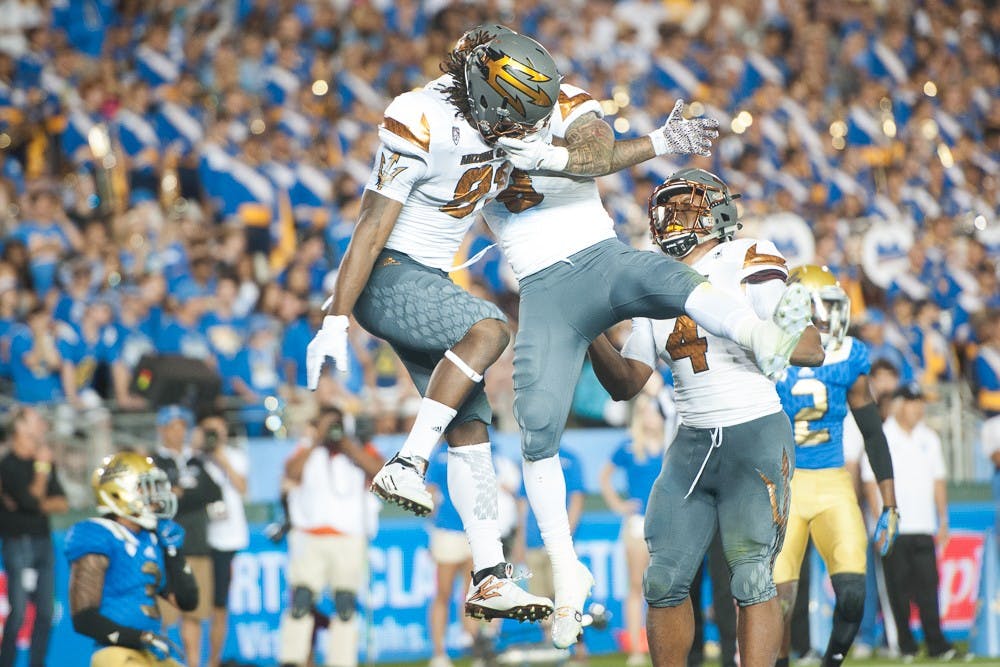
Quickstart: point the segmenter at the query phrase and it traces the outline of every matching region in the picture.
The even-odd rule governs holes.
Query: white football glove
[[[569,160],[568,150],[564,147],[555,146],[544,140],[537,133],[522,139],[518,139],[510,137],[500,137],[497,141],[498,145],[507,153],[507,159],[515,168],[527,171],[545,170],[558,172],[564,170]]]
[[[336,316],[326,316],[320,329],[308,345],[306,353],[307,381],[309,390],[316,390],[323,366],[327,356],[332,359],[337,370],[345,375],[349,370],[347,349],[348,343],[347,329],[349,321],[347,316],[340,315]]]
[[[669,153],[678,154],[693,154],[707,157],[711,155],[711,150],[712,141],[719,136],[719,122],[711,118],[698,118],[687,120],[682,117],[684,103],[683,99],[679,99],[663,126],[648,135],[652,141],[655,154],[659,156]]]

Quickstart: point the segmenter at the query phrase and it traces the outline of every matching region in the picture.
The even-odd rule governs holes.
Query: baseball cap
[[[193,423],[193,416],[189,410],[179,405],[169,405],[161,407],[158,411],[156,422],[158,427],[164,426],[175,420],[179,419],[184,421],[186,425],[190,427]]]
[[[910,400],[922,400],[926,397],[918,383],[908,383],[899,387],[894,394],[895,397]]]

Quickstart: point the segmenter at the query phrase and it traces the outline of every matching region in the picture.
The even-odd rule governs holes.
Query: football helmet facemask
[[[560,77],[553,59],[541,45],[530,38],[509,30],[499,34],[491,40],[472,49],[465,62],[465,78],[472,124],[490,144],[502,136],[521,138],[539,131],[547,124],[558,98]]]
[[[672,175],[651,193],[648,205],[650,229],[654,241],[665,253],[677,258],[685,257],[698,245],[713,239],[729,241],[741,226],[734,200],[741,196],[730,193],[725,183],[715,175],[701,169],[686,168]]]
[[[92,485],[96,497],[98,511],[103,515],[113,515],[134,521],[147,530],[155,530],[159,519],[173,517],[177,508],[177,501],[165,472],[154,464],[151,458],[134,452],[121,452],[105,458],[93,474]]]
[[[804,265],[795,268],[789,273],[788,284],[801,283],[809,290],[812,303],[813,323],[820,333],[823,346],[828,354],[840,348],[845,338],[850,321],[850,299],[830,270],[826,266],[812,265]]]

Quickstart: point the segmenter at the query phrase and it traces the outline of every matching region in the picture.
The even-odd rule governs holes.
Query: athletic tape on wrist
[[[468,377],[474,382],[477,383],[483,380],[483,376],[470,367],[470,366],[449,349],[445,351],[444,356],[463,372]]]

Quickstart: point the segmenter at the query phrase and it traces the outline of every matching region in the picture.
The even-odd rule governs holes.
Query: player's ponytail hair
[[[665,440],[665,421],[655,396],[641,391],[634,401],[629,431],[631,436],[634,458],[640,464],[645,463],[648,458],[660,456],[664,450]]]
[[[440,68],[442,72],[451,76],[453,84],[441,89],[447,95],[449,103],[456,107],[457,111],[456,116],[467,119],[471,119],[471,109],[465,77],[465,66],[468,55],[473,49],[492,40],[495,35],[483,30],[471,35],[461,40],[452,51],[448,53],[440,64]]]

